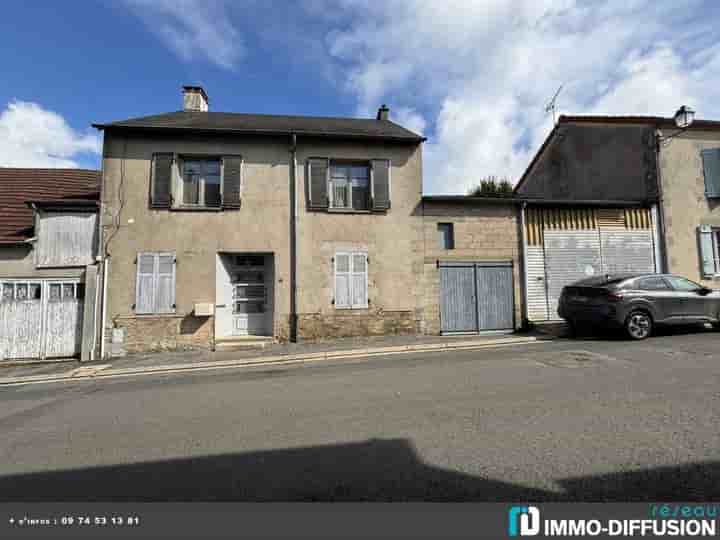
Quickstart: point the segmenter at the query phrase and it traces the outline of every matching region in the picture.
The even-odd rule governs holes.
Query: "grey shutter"
[[[241,205],[242,159],[240,156],[225,156],[223,159],[223,176],[222,199],[222,207],[226,209],[239,209]]]
[[[701,155],[703,163],[703,168],[704,172],[706,197],[713,198],[720,197],[720,149],[716,148],[714,149],[705,149],[701,151]]]
[[[372,160],[372,186],[371,190],[372,196],[372,210],[377,211],[387,211],[390,207],[390,164],[389,160]]]
[[[325,158],[313,158],[308,160],[307,169],[308,167],[308,205],[310,209],[327,209],[329,205],[328,196],[328,184],[329,160]]]
[[[137,260],[136,295],[135,310],[136,314],[148,314],[154,312],[155,304],[155,277],[156,255],[152,253],[139,253]]]
[[[334,299],[336,308],[347,308],[351,307],[351,255],[348,253],[335,253],[335,260],[334,274],[335,284],[335,294]]]
[[[157,261],[155,279],[156,302],[155,313],[173,313],[175,309],[175,255],[172,253],[157,254]]]
[[[351,288],[352,308],[368,308],[367,282],[368,280],[367,271],[367,257],[365,253],[352,253],[352,275]]]
[[[715,258],[712,235],[712,228],[708,225],[701,225],[698,229],[702,276],[707,278],[712,277],[715,273]]]
[[[151,208],[169,208],[172,203],[172,178],[173,154],[167,153],[158,153],[153,155],[153,160],[151,190]]]

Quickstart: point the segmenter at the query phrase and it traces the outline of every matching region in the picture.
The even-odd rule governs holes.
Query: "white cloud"
[[[36,103],[20,101],[13,101],[8,104],[6,109],[0,113],[0,166],[11,167],[74,168],[79,166],[75,158],[82,153],[101,154],[101,141],[99,136],[93,132],[81,133],[73,130],[60,114],[44,109]]]
[[[600,3],[571,0],[461,0],[438,2],[431,0],[391,0],[384,2],[354,0],[328,1],[336,13],[341,8],[347,17],[326,35],[328,51],[348,73],[343,89],[355,95],[358,113],[368,115],[383,101],[391,107],[391,118],[423,131],[430,139],[425,149],[425,191],[431,193],[463,193],[484,175],[509,176],[516,181],[551,128],[552,120],[543,108],[560,84],[565,84],[558,101],[558,113],[627,114],[671,115],[680,104],[692,105],[703,118],[720,117],[720,40],[709,22],[714,17],[700,11],[712,8],[697,1],[679,3],[672,0],[616,0]]]
[[[200,59],[209,61],[222,68],[233,69],[244,54],[245,48],[239,32],[233,23],[224,4],[220,2],[211,2],[200,0],[125,0],[135,14],[142,19],[150,31],[154,33],[176,54],[183,60],[187,62]]]

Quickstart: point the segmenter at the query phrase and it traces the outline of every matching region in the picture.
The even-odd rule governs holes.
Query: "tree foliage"
[[[474,197],[512,197],[513,187],[508,178],[499,179],[495,176],[488,176],[480,180],[479,184],[469,190],[468,195]]]

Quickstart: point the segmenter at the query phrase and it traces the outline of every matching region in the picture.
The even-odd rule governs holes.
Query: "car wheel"
[[[653,322],[651,316],[647,313],[643,311],[635,311],[628,316],[625,323],[625,328],[627,333],[632,339],[639,340],[645,339],[651,334],[653,327]]]

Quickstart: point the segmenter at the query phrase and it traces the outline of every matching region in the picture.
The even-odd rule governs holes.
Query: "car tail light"
[[[624,297],[622,293],[616,292],[609,292],[607,295],[607,299],[611,302],[617,302],[621,301]]]

